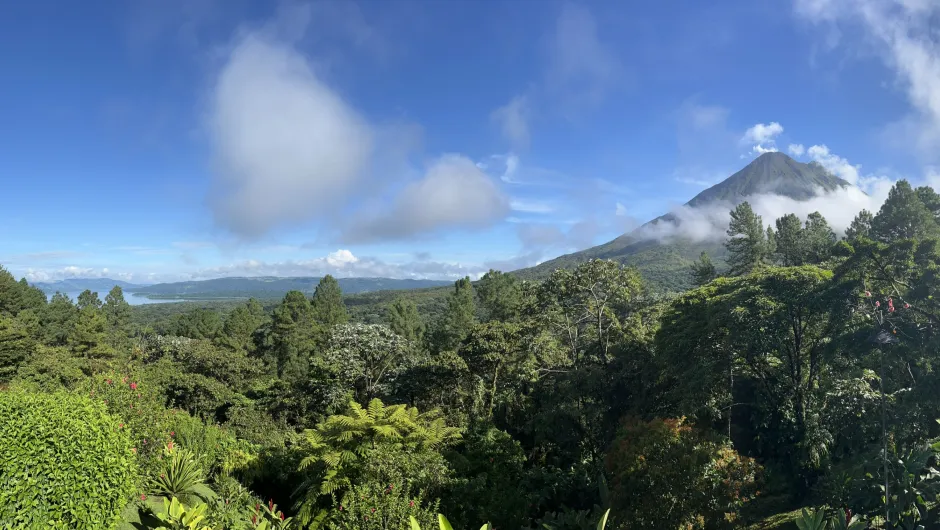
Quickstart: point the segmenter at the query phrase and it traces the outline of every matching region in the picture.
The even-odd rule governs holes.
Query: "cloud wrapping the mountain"
[[[801,157],[805,154],[806,150],[803,144],[790,144],[788,147],[788,151],[792,156],[797,158]]]

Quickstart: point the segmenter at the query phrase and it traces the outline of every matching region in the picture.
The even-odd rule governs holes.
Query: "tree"
[[[657,342],[662,361],[672,372],[688,407],[679,409],[679,414],[699,414],[703,409],[727,402],[733,380],[728,377],[730,360],[740,376],[752,381],[763,405],[764,420],[773,426],[781,447],[788,447],[794,463],[802,473],[819,464],[827,449],[826,435],[822,431],[817,417],[822,404],[820,384],[829,367],[831,340],[837,329],[848,317],[849,308],[840,303],[845,294],[830,285],[832,272],[812,266],[789,268],[768,268],[746,277],[724,279],[686,294],[676,302],[664,318]]]
[[[22,291],[20,286],[16,281],[13,275],[0,265],[0,314],[4,314],[13,316],[23,308]]]
[[[484,398],[481,407],[482,416],[490,417],[497,403],[513,400],[517,394],[519,385],[525,381],[536,378],[536,366],[524,343],[522,326],[516,323],[493,321],[475,326],[461,346],[458,353],[465,362],[470,373],[474,376]]]
[[[905,239],[922,239],[938,234],[940,229],[933,214],[906,180],[900,180],[892,187],[886,200],[876,216],[872,220],[871,229],[872,239],[884,243],[890,243]]]
[[[461,440],[459,429],[448,427],[436,409],[422,414],[417,409],[403,405],[384,405],[379,399],[372,399],[366,407],[351,401],[345,414],[330,416],[315,429],[304,431],[305,443],[301,448],[303,456],[298,469],[308,477],[299,490],[303,494],[298,517],[304,525],[316,520],[322,523],[329,514],[330,497],[341,500],[343,493],[354,485],[378,481],[384,485],[407,480],[417,489],[439,486],[450,472],[439,451]]]
[[[47,296],[41,289],[29,285],[25,277],[20,279],[19,283],[21,295],[22,309],[32,309],[40,311],[47,305]]]
[[[81,310],[90,307],[95,309],[99,309],[102,307],[102,303],[98,296],[97,292],[93,292],[87,289],[78,295],[77,304],[76,304],[79,310]]]
[[[698,260],[691,265],[690,269],[691,277],[693,285],[698,286],[704,285],[717,278],[717,272],[714,264],[706,251],[702,251]]]
[[[131,312],[130,305],[124,300],[122,289],[120,286],[115,285],[110,291],[106,297],[102,310],[107,321],[109,329],[109,333],[112,338],[112,344],[118,347],[125,345],[129,329]]]
[[[830,227],[824,217],[818,212],[814,212],[808,215],[803,232],[803,236],[805,243],[806,254],[805,261],[808,264],[820,264],[828,260],[831,255],[833,246],[838,238]]]
[[[446,309],[437,322],[431,338],[433,349],[437,351],[454,351],[476,322],[474,296],[473,289],[468,276],[455,282],[454,289],[447,301]]]
[[[18,367],[29,358],[35,346],[35,342],[25,328],[16,318],[0,315],[0,382],[6,382],[14,375]]]
[[[296,380],[306,376],[308,367],[308,358],[315,345],[315,340],[318,329],[313,319],[311,304],[301,291],[290,291],[285,296],[280,305],[276,307],[273,314],[270,332],[272,348],[272,360],[277,376],[290,380]]]
[[[200,339],[213,340],[219,335],[222,329],[222,321],[219,312],[215,310],[204,308],[197,308],[187,313],[181,314],[177,321],[176,334],[180,336],[195,339]]]
[[[101,311],[93,302],[78,311],[77,317],[68,339],[69,345],[73,351],[80,356],[88,358],[106,358],[111,356],[115,353],[109,344],[108,323]]]
[[[349,316],[345,305],[343,301],[341,288],[335,278],[330,275],[326,275],[320,281],[311,300],[312,312],[312,318],[326,329],[348,322]]]
[[[798,266],[804,264],[806,257],[806,247],[804,239],[804,231],[801,223],[799,219],[796,215],[791,213],[777,219],[775,224],[777,228],[776,235],[776,243],[777,241],[776,253],[778,260],[783,266]]]
[[[327,370],[336,376],[338,384],[346,388],[353,388],[359,402],[366,403],[372,399],[384,397],[390,394],[395,380],[411,363],[407,355],[409,348],[405,341],[386,326],[370,324],[343,324],[331,329],[328,349],[323,356],[323,361]]]
[[[846,230],[845,237],[846,240],[853,242],[861,238],[868,238],[870,235],[873,219],[872,213],[865,209],[863,209],[855,217],[850,225]]]
[[[493,320],[508,321],[518,316],[521,307],[522,295],[519,281],[514,276],[490,269],[478,282],[476,288],[477,294],[486,315],[486,320]]]
[[[53,346],[63,346],[67,344],[78,315],[79,311],[68,296],[62,293],[56,292],[49,303],[40,316],[43,342]]]
[[[425,326],[417,309],[416,304],[409,298],[399,297],[390,305],[387,311],[387,321],[390,329],[404,339],[414,345],[420,344],[424,337],[425,330]]]
[[[263,308],[257,300],[252,298],[244,305],[237,307],[228,314],[223,323],[222,332],[216,339],[216,343],[233,351],[240,351],[246,353],[252,353],[255,348],[253,337],[255,333],[265,321],[265,316]]]
[[[761,217],[754,213],[749,203],[745,201],[738,205],[731,213],[731,219],[727,233],[729,237],[725,244],[729,254],[727,261],[730,267],[729,273],[733,276],[740,276],[750,273],[764,264],[768,256],[768,246],[767,235],[764,229]]]

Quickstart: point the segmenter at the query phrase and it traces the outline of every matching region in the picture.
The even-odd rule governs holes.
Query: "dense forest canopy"
[[[591,528],[642,529],[740,528],[797,518],[801,528],[934,527],[937,523],[940,392],[938,325],[940,320],[940,195],[899,181],[878,213],[862,211],[840,239],[821,213],[764,220],[745,201],[733,209],[725,246],[727,267],[703,253],[687,272],[691,290],[667,295],[652,293],[637,269],[597,258],[533,282],[492,270],[476,283],[461,278],[440,297],[433,290],[344,297],[335,278],[324,276],[311,295],[292,290],[280,300],[130,307],[118,285],[103,296],[87,290],[74,302],[60,293],[51,298],[0,268],[0,526],[4,528],[435,528],[441,512],[456,529],[490,522],[493,528]]]

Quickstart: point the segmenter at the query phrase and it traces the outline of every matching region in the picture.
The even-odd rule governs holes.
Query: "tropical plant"
[[[438,524],[440,530],[453,530],[452,525],[444,515],[438,513]],[[596,525],[596,530],[605,530],[610,510],[606,510]],[[421,530],[420,524],[414,517],[410,517],[410,526],[411,530]],[[482,526],[479,530],[492,530],[493,527],[488,523]]]
[[[827,519],[825,510],[821,509],[810,510],[804,507],[800,514],[794,521],[799,530],[861,530],[866,528],[866,522],[858,516],[854,515],[849,512],[838,512]]]
[[[155,514],[162,524],[162,525],[155,530],[211,530],[211,528],[202,524],[202,522],[205,518],[205,513],[207,508],[207,504],[198,504],[191,508],[187,507],[174,496],[172,500],[164,499],[164,510]]]
[[[63,392],[48,394],[18,390],[0,391],[0,527],[11,530],[56,527],[84,530],[112,528],[135,491],[134,478],[137,473],[135,460],[127,433],[119,427],[120,420],[109,415],[102,404],[85,397]]]
[[[205,473],[192,453],[184,448],[177,447],[171,440],[163,450],[163,465],[158,476],[153,479],[152,494],[181,499],[185,502],[190,503],[205,501],[213,498],[217,495],[205,484]]]
[[[299,519],[306,524],[323,515],[322,499],[329,496],[338,497],[355,483],[367,477],[366,466],[372,466],[376,480],[391,480],[407,475],[420,482],[436,482],[446,468],[438,450],[460,439],[459,429],[448,426],[436,410],[421,414],[416,408],[400,405],[385,406],[379,399],[373,399],[365,409],[356,402],[350,402],[347,414],[331,416],[314,430],[305,431],[304,457],[299,464],[299,470],[307,474],[307,478],[298,490],[303,496],[299,504]],[[396,468],[396,461],[409,469],[389,469],[389,464]],[[409,461],[424,463],[417,467],[407,465]],[[371,455],[376,455],[375,463],[371,462]]]

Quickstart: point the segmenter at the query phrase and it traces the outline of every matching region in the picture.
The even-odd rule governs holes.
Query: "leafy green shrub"
[[[388,484],[371,481],[371,482],[354,486],[345,493],[330,517],[330,527],[346,530],[379,530],[389,528],[405,528],[410,518],[414,518],[421,524],[430,526],[436,519],[437,503],[426,503],[421,501],[425,496],[420,492],[412,492],[408,484]]]
[[[761,468],[751,459],[742,457],[726,445],[712,440],[680,419],[630,420],[624,422],[607,456],[607,467],[611,476],[610,489],[611,508],[618,520],[630,521],[630,528],[720,528],[737,526],[740,508],[755,496]]]
[[[113,528],[122,510],[134,494],[135,460],[127,432],[119,427],[120,420],[108,414],[103,405],[88,398],[62,392],[51,394],[31,393],[20,391],[0,391],[0,527],[6,529],[49,528],[90,529]]]
[[[203,504],[196,505],[190,508],[183,504],[175,496],[172,500],[164,499],[164,510],[156,515],[163,525],[155,530],[210,530],[208,526],[203,525],[207,505]]]
[[[109,413],[119,419],[118,427],[128,431],[131,437],[133,450],[137,455],[142,476],[153,476],[161,465],[159,461],[166,443],[175,438],[175,425],[180,421],[177,417],[189,417],[184,413],[166,409],[160,390],[140,377],[138,373],[124,373],[112,371],[89,379],[78,387],[87,395],[105,405]]]

